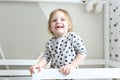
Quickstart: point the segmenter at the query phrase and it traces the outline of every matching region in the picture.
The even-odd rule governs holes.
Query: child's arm
[[[86,55],[84,55],[78,54],[75,59],[71,62],[72,63],[65,66],[62,66],[59,71],[66,75],[70,74],[71,70],[76,67],[85,59]]]
[[[34,74],[35,69],[39,69],[38,70],[39,73],[42,69],[43,68],[47,65],[47,61],[43,59],[42,59],[36,64],[31,66],[29,70],[31,75],[33,72]]]
[[[73,59],[73,63],[72,61],[71,64],[73,67],[77,67],[81,62],[83,62],[86,57],[86,55],[78,54],[74,60]]]

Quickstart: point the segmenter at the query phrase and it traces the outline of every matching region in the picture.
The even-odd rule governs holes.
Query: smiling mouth
[[[63,28],[63,26],[59,26],[55,27],[56,29],[61,28]]]

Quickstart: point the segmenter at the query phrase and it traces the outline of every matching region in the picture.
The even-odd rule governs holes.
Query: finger
[[[71,74],[70,73],[70,68],[66,68],[66,70],[65,75]]]
[[[37,66],[38,72],[39,72],[43,69],[39,66],[38,68]]]
[[[29,69],[31,76],[33,72],[33,67],[32,65]]]
[[[66,74],[66,67],[64,65],[61,69],[61,72],[64,74]]]
[[[38,65],[34,65],[30,68],[31,74],[35,73],[36,69],[38,69]]]
[[[62,71],[64,66],[62,66],[61,68],[60,66],[59,72],[64,72]]]

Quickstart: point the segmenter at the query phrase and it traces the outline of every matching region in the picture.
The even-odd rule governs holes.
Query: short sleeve
[[[44,59],[48,62],[50,62],[51,57],[51,53],[49,49],[49,43],[47,43],[45,49],[45,51],[44,51],[42,59]]]
[[[82,38],[80,38],[80,36],[76,34],[74,34],[73,39],[73,43],[74,49],[77,54],[79,53],[83,55],[87,55],[86,47],[85,46],[84,42]]]

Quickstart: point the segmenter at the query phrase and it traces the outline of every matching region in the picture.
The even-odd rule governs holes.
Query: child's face
[[[68,31],[68,19],[63,12],[59,11],[55,13],[51,20],[51,27],[50,28],[52,32],[53,32],[56,37],[60,37],[66,35]]]

